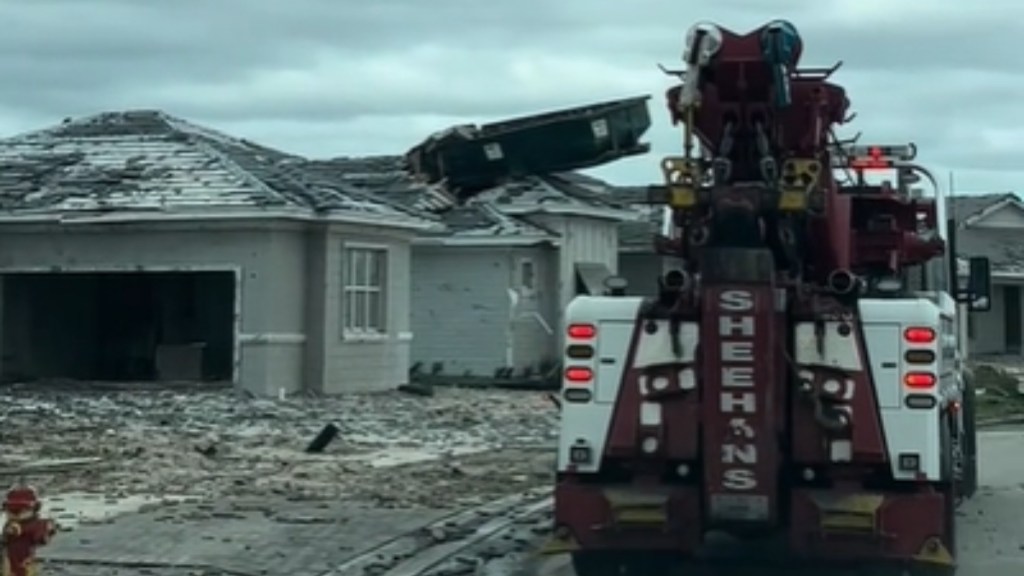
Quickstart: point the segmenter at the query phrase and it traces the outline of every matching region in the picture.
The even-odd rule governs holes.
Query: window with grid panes
[[[347,247],[344,252],[344,265],[343,324],[345,333],[362,334],[378,334],[386,332],[387,311],[386,286],[387,251],[383,249],[355,247]]]

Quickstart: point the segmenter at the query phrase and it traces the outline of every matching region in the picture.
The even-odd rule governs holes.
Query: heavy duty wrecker
[[[547,552],[571,552],[577,576],[656,575],[708,556],[716,537],[754,548],[765,542],[772,555],[805,562],[872,564],[951,575],[956,565],[955,508],[977,485],[971,385],[963,376],[959,313],[988,308],[989,261],[971,257],[967,286],[961,286],[951,223],[945,218],[942,194],[930,173],[914,163],[914,146],[857,146],[837,139],[832,128],[851,119],[845,89],[827,81],[836,68],[815,70],[797,68],[803,44],[792,23],[775,21],[744,35],[704,22],[688,32],[681,83],[666,94],[673,121],[684,128],[684,156],[664,159],[665,186],[652,187],[649,202],[664,205],[664,223],[654,242],[666,265],[657,272],[657,297],[625,296],[622,284],[609,282],[609,294],[577,296],[567,307],[560,440],[554,514],[555,534]],[[868,184],[871,171],[894,171],[895,182]],[[927,198],[918,186],[930,178],[935,195]]]

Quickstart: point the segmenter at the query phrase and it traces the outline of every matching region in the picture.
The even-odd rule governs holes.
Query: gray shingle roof
[[[376,197],[365,190],[334,181],[306,168],[305,159],[190,123],[158,110],[102,113],[0,141],[0,210],[10,215],[59,214],[80,211],[116,211],[138,213],[179,213],[244,210],[248,213],[321,215],[387,225],[421,227],[431,225],[430,219]]]
[[[990,260],[991,268],[994,273],[1013,274],[1024,274],[1024,232],[972,227],[960,228],[957,234],[957,252],[963,258],[974,256],[987,256]],[[958,224],[964,225],[966,220],[1000,204],[1010,201],[1020,201],[1019,197],[1012,193],[964,195],[949,197],[946,207]]]
[[[453,207],[439,215],[449,231],[446,236],[466,241],[477,240],[483,241],[500,238],[506,241],[519,240],[528,244],[557,241],[559,234],[528,222],[521,218],[505,215],[489,204],[474,204]]]
[[[445,190],[443,183],[429,184],[409,173],[404,156],[374,156],[370,157],[346,157],[308,162],[311,170],[421,213],[436,213],[450,230],[452,235],[464,238],[492,238],[500,236],[511,238],[557,238],[557,234],[517,217],[534,212],[542,212],[551,205],[569,211],[605,211],[612,215],[629,209],[605,192],[614,188],[600,180],[573,173],[521,178],[484,190],[460,206],[454,195]]]
[[[553,174],[542,176],[529,176],[516,179],[479,192],[470,202],[490,202],[508,213],[540,213],[549,212],[602,213],[612,217],[630,218],[633,214],[629,206],[616,200],[613,196],[603,191],[596,191],[588,187],[578,185],[563,175]]]
[[[962,195],[951,196],[947,198],[947,214],[961,224],[970,217],[997,203],[1010,198],[1019,199],[1014,193],[990,193],[988,194]]]
[[[342,157],[326,160],[309,161],[308,166],[310,170],[334,181],[341,182],[410,209],[422,212],[437,212],[455,205],[456,199],[441,186],[427,184],[416,179],[406,170],[405,159],[401,156],[372,156],[370,157]]]

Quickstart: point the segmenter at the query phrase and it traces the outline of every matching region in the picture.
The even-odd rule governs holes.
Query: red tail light
[[[923,372],[914,372],[904,375],[904,383],[906,387],[917,390],[933,388],[936,384],[936,379],[935,374]]]
[[[936,337],[936,331],[929,327],[909,327],[904,330],[904,338],[908,343],[915,344],[929,344],[935,341]]]
[[[565,370],[565,379],[568,383],[575,384],[586,384],[592,381],[593,377],[593,372],[590,368],[584,367],[570,367]]]
[[[577,339],[590,339],[595,337],[597,332],[596,326],[589,324],[570,324],[567,329],[567,333],[570,338]]]

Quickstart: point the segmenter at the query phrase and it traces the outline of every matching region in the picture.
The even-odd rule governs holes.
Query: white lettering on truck
[[[720,378],[720,408],[723,418],[728,418],[731,439],[722,445],[723,487],[730,490],[743,491],[754,490],[757,486],[757,478],[753,467],[758,462],[755,441],[756,433],[746,417],[757,412],[757,396],[754,390],[755,356],[755,335],[754,298],[751,292],[739,290],[729,290],[719,294],[719,306],[723,313],[718,319],[719,328],[721,373]]]

